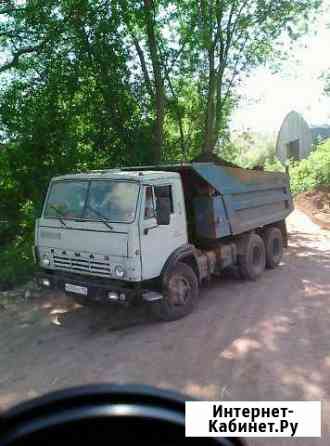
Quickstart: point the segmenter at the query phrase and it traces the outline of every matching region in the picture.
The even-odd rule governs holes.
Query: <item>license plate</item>
[[[71,284],[65,284],[65,291],[78,294],[85,295],[87,296],[88,292],[88,288],[86,287],[79,286]]]

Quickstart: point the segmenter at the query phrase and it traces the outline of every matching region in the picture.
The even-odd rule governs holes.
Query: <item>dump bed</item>
[[[223,166],[212,163],[192,163],[191,168],[214,189],[214,193],[207,196],[195,197],[195,214],[197,222],[197,233],[208,238],[218,238],[223,236],[240,234],[249,230],[285,219],[293,211],[293,203],[287,175],[282,173],[274,172],[268,172]]]
[[[285,219],[293,211],[293,203],[290,191],[288,178],[287,174],[276,172],[267,172],[223,165],[213,162],[194,162],[183,164],[141,167],[134,168],[140,170],[148,170],[175,171],[181,174],[186,203],[189,225],[194,226],[193,231],[197,237],[215,239],[238,234],[272,223]]]

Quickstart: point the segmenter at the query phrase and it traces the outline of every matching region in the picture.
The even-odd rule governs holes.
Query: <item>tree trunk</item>
[[[223,109],[225,105],[222,95],[222,88],[224,68],[220,61],[216,76],[216,88],[215,111],[215,122],[213,132],[213,148],[216,145],[218,140],[220,131],[222,127]]]
[[[214,147],[214,138],[215,112],[215,103],[216,85],[217,87],[216,78],[214,51],[213,46],[209,51],[209,75],[208,90],[207,105],[205,121],[204,138],[203,148],[202,151],[207,154],[212,154]]]
[[[152,65],[155,89],[154,90],[154,98],[156,113],[156,118],[154,130],[154,147],[153,162],[158,163],[160,162],[162,157],[163,137],[163,131],[165,112],[165,97],[164,84],[159,53],[157,47],[157,43],[155,31],[155,24],[153,14],[153,0],[144,0],[145,24],[146,24],[147,40],[148,47],[150,54]]]

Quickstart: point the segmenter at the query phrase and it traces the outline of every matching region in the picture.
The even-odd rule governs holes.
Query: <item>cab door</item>
[[[182,190],[180,181],[172,181],[172,182],[154,185],[144,185],[142,211],[140,225],[141,250],[142,270],[142,279],[147,280],[159,276],[166,261],[171,254],[179,247],[187,243],[187,235],[186,220]],[[157,222],[156,213],[157,203],[161,203],[160,197],[170,200],[170,217],[168,225],[159,225]]]

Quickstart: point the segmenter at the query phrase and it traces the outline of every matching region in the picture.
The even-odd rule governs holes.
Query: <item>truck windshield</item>
[[[137,202],[139,187],[138,183],[131,182],[104,180],[90,181],[57,181],[52,184],[44,214],[44,217],[59,218],[59,214],[64,219],[108,220],[112,222],[125,223],[131,223],[135,218],[136,206]]]

